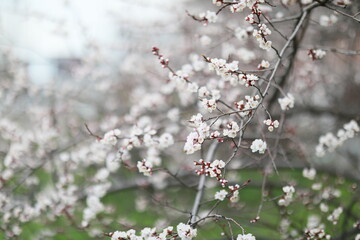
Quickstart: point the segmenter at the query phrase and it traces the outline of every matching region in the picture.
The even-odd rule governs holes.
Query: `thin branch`
[[[202,197],[205,185],[206,176],[204,174],[200,176],[199,185],[198,183],[197,193],[194,202],[191,214],[190,223],[190,224],[194,224],[196,220],[197,212],[198,214],[200,204]],[[218,145],[218,144],[217,140],[210,145],[206,158],[206,162],[210,162],[213,158],[215,153],[215,151]]]
[[[333,7],[328,4],[326,4],[325,7],[330,9],[342,15],[350,18],[354,20],[359,23],[360,23],[360,19],[357,19],[355,16],[357,15],[353,16],[351,15],[341,11]]]

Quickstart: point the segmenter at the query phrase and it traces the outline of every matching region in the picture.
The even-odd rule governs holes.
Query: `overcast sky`
[[[41,82],[48,78],[54,73],[51,64],[51,59],[58,58],[65,58],[80,57],[86,48],[85,44],[90,39],[103,46],[119,46],[123,40],[119,33],[122,27],[130,28],[124,24],[135,24],[133,25],[150,24],[153,22],[163,22],[171,20],[176,20],[172,10],[174,3],[178,4],[182,1],[146,0],[0,0],[0,47],[4,48],[10,47],[15,51],[17,56],[30,63],[29,70],[31,75],[35,75],[37,81]]]

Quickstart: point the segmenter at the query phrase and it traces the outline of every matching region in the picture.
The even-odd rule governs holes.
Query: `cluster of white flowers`
[[[201,101],[202,105],[205,109],[211,113],[212,111],[216,110],[217,106],[217,102],[221,97],[220,91],[216,89],[211,90],[211,92],[204,86],[199,89],[198,94]]]
[[[236,108],[240,111],[243,111],[238,114],[242,117],[244,117],[248,115],[252,112],[253,109],[257,108],[260,103],[260,96],[258,95],[256,95],[252,97],[248,95],[245,96],[245,101],[243,100],[234,103]]]
[[[338,19],[337,16],[336,16],[332,14],[333,15],[327,16],[329,15],[324,15],[320,16],[319,22],[321,26],[327,27],[332,25],[336,23]]]
[[[115,130],[108,131],[104,136],[101,140],[100,138],[100,143],[107,145],[116,145],[117,141],[121,134],[121,131],[118,129],[113,129]]]
[[[210,128],[204,120],[202,115],[200,113],[192,116],[189,122],[195,127],[194,131],[190,133],[187,137],[187,138],[186,142],[184,146],[184,150],[187,154],[191,154],[201,149],[201,146],[205,139],[205,138],[209,137],[210,133]]]
[[[172,135],[170,133],[166,133],[166,132],[162,134],[158,139],[158,147],[161,149],[167,148],[173,145],[174,144],[174,140]]]
[[[229,193],[225,190],[223,189],[215,193],[215,199],[218,200],[223,201],[226,197],[228,194]]]
[[[239,197],[239,192],[240,186],[237,184],[233,186],[234,185],[232,185],[228,187],[231,193],[230,198],[229,197],[230,202],[234,202],[233,203],[238,201]]]
[[[341,207],[339,207],[335,209],[334,210],[327,218],[327,220],[332,222],[335,226],[336,225],[339,219],[341,214],[342,214],[343,210],[343,208]]]
[[[196,170],[195,172],[199,175],[203,175],[204,174],[213,178],[216,178],[221,184],[224,187],[228,181],[222,177],[222,170],[225,166],[225,162],[222,160],[215,160],[212,162],[206,162],[202,159],[198,160],[200,161],[194,161],[194,165],[196,166],[200,166],[201,168]]]
[[[155,135],[158,132],[152,128],[149,123],[147,118],[139,119],[138,125],[134,125],[131,129],[126,138],[122,142],[122,151],[131,150],[135,147],[145,146],[146,147],[152,147],[160,149],[164,149],[174,144],[173,136],[169,133],[163,133],[160,137]],[[140,122],[144,120],[144,123]]]
[[[246,64],[248,64],[250,63],[257,58],[257,55],[252,50],[245,48],[241,47],[235,52],[237,56],[238,56],[240,60]]]
[[[88,196],[86,200],[87,206],[84,210],[83,213],[83,217],[82,226],[86,227],[89,224],[90,220],[94,219],[98,213],[102,212],[104,210],[104,206],[101,202],[98,196],[92,195],[93,196]]]
[[[181,223],[177,225],[177,230],[178,236],[179,236],[181,240],[190,240],[195,237],[197,236],[197,229],[194,229],[189,225],[182,223]]]
[[[217,21],[218,17],[215,12],[209,11],[205,12],[207,13],[200,13],[199,15],[200,19],[204,20],[204,25],[207,25],[209,23],[215,23]]]
[[[255,82],[259,80],[258,76],[257,76],[253,74],[247,74],[243,73],[245,74],[239,74],[238,79],[239,77],[239,83],[246,86],[247,87],[255,85]]]
[[[235,138],[237,134],[240,130],[239,126],[238,125],[235,121],[232,121],[226,124],[226,128],[223,131],[223,135],[226,136],[230,137],[231,138]]]
[[[136,235],[136,231],[133,229],[131,229],[127,231],[117,231],[108,234],[111,238],[111,240],[120,240],[124,239],[139,240],[165,240],[172,236],[174,232],[172,226],[165,228],[162,232],[158,233],[156,232],[156,228],[146,228],[142,229],[139,236]],[[183,240],[189,240],[192,238],[185,238],[179,237]],[[195,235],[196,237],[196,232]]]
[[[192,66],[193,70],[197,72],[200,71],[204,70],[204,69],[206,65],[205,61],[204,61],[203,57],[195,53],[191,54],[190,54],[189,58],[192,64]],[[211,38],[205,35],[201,36],[200,40],[203,45],[207,45],[211,43]]]
[[[175,74],[173,72],[169,72],[169,79],[175,84],[176,88],[180,91],[187,91],[191,93],[193,92],[197,92],[198,88],[197,84],[189,81],[189,74],[190,74],[192,69],[187,71],[181,70],[176,71]]]
[[[264,60],[260,61],[262,62],[256,67],[260,70],[264,69],[268,69],[270,67],[270,63],[268,61]]]
[[[326,204],[322,202],[319,207],[321,211],[325,213],[329,211],[329,206]]]
[[[321,198],[325,200],[328,200],[334,198],[339,198],[341,195],[341,191],[338,189],[336,189],[331,187],[327,187],[325,188],[324,188],[321,194]]]
[[[341,145],[348,139],[353,138],[356,134],[360,132],[360,129],[358,123],[354,120],[352,120],[348,123],[344,124],[343,129],[338,130],[337,135],[336,137],[333,133],[328,133],[324,135],[319,138],[319,143],[316,147],[316,154],[319,158],[325,155],[326,151],[331,152],[333,152],[337,147]]]
[[[278,205],[281,206],[287,206],[292,202],[294,193],[295,193],[295,188],[292,186],[284,186],[282,190],[283,190],[284,194],[285,193],[278,202]]]
[[[241,12],[246,8],[246,4],[245,1],[240,1],[240,2],[236,4],[232,4],[230,7],[230,11],[233,13]]]
[[[223,0],[215,0],[211,1],[214,2],[212,3],[219,7],[223,4]]]
[[[194,131],[196,132],[192,132],[187,136],[185,145],[184,146],[184,150],[187,154],[191,154],[201,149],[201,144],[204,142],[205,138],[204,134],[199,134],[201,133]]]
[[[161,165],[160,151],[164,150],[174,144],[174,140],[171,134],[166,132],[160,135],[156,135],[157,132],[152,126],[150,118],[146,117],[141,117],[136,124],[134,124],[126,134],[123,134],[124,136],[119,149],[118,155],[115,159],[111,160],[107,160],[107,167],[109,171],[115,171],[119,166],[118,160],[122,160],[125,161],[130,159],[130,152],[134,147],[139,149],[148,150],[141,153],[146,155],[143,161],[138,161],[137,165],[139,172],[147,176],[150,176],[152,172],[152,167]],[[114,141],[118,139],[118,137],[114,137],[114,135],[111,131],[108,135],[110,140],[108,141]],[[100,173],[95,176],[103,179],[107,176],[105,172]]]
[[[315,60],[319,60],[323,58],[326,54],[326,51],[325,51],[321,49],[310,49],[308,52],[308,57],[309,55],[310,59]]]
[[[267,40],[265,37],[271,34],[271,31],[265,24],[261,23],[263,24],[258,24],[258,30],[254,29],[253,34],[253,35],[258,42],[259,43],[259,47],[265,50],[270,50],[272,45],[272,41]]]
[[[321,219],[318,215],[314,215],[312,214],[308,216],[306,228],[308,229],[312,229],[318,227],[319,227],[323,228],[324,224],[321,223]]]
[[[251,235],[253,234],[247,233],[249,234],[240,234],[238,235],[236,240],[256,240],[255,236]]]
[[[279,98],[278,101],[282,110],[284,111],[294,107],[295,100],[294,96],[290,93],[289,93],[283,98]]]
[[[252,143],[250,147],[250,150],[251,148],[252,152],[257,152],[258,150],[259,154],[264,154],[267,148],[267,146],[266,142],[260,139],[255,139]]]
[[[330,240],[331,238],[331,236],[325,233],[324,227],[315,227],[310,229],[305,229],[305,232],[304,232],[307,238],[305,239],[312,240],[316,240],[325,239]]]
[[[240,27],[237,27],[234,31],[235,37],[239,40],[243,41],[247,39],[248,39],[249,35],[252,33],[253,29],[253,28],[254,27],[250,26],[245,29]],[[234,6],[233,4],[232,6]]]
[[[268,126],[268,130],[271,132],[275,129],[273,128],[278,128],[279,126],[279,121],[277,120],[272,121],[271,119],[266,119],[268,120],[264,120],[264,124]]]
[[[150,176],[152,175],[152,171],[153,165],[150,161],[148,161],[145,159],[141,160],[143,161],[138,161],[137,163],[137,167],[140,173],[142,173],[146,176]]]
[[[311,180],[314,180],[316,175],[316,170],[313,168],[307,169],[309,168],[304,168],[302,173],[303,177],[307,178]]]
[[[211,113],[212,111],[216,110],[217,106],[216,101],[217,100],[213,98],[209,99],[204,98],[204,99],[201,100],[201,102],[204,108]]]
[[[234,4],[233,3],[230,7],[230,11],[233,13],[238,12],[242,12],[247,6],[250,9],[256,8],[258,12],[257,4],[266,2],[263,0],[239,0],[238,3]],[[215,1],[217,0],[213,0],[213,2]],[[217,5],[219,6],[218,3]],[[221,7],[221,4],[220,5]]]
[[[228,80],[233,77],[237,77],[237,75],[233,76],[236,71],[238,70],[238,66],[239,62],[237,61],[232,61],[231,63],[227,63],[225,59],[211,58],[212,59],[208,59],[209,63],[208,66],[210,71],[215,71],[217,75],[221,76],[222,79],[227,80]]]

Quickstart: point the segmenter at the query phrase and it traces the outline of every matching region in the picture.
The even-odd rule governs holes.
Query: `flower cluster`
[[[324,15],[320,16],[319,22],[321,26],[328,27],[336,23],[338,19],[337,16],[336,16],[332,14],[333,15],[327,16],[329,15]]]
[[[210,133],[210,128],[204,120],[202,115],[199,112],[199,114],[192,116],[189,122],[195,127],[194,131],[190,133],[187,137],[187,138],[186,142],[184,146],[184,150],[187,154],[191,154],[201,149],[202,143],[204,142],[205,138],[209,137]]]
[[[195,171],[198,175],[202,175],[205,174],[205,176],[209,176],[215,178],[219,181],[222,186],[224,186],[226,185],[228,181],[222,177],[222,170],[225,166],[225,162],[221,160],[215,160],[212,162],[206,162],[202,159],[198,160],[200,161],[194,161],[194,165],[196,166],[200,166],[201,168]]]
[[[87,206],[84,210],[83,213],[83,217],[82,226],[86,226],[89,224],[90,220],[94,219],[98,213],[102,212],[104,210],[104,206],[101,202],[98,196],[94,195],[90,196],[88,196],[86,200]]]
[[[237,184],[233,186],[230,186],[228,187],[230,191],[230,196],[229,200],[232,202],[237,202],[239,198],[239,192],[240,186]]]
[[[271,132],[275,129],[273,128],[278,128],[279,126],[279,121],[277,120],[272,121],[271,119],[266,119],[268,120],[264,120],[264,124],[268,126],[268,130]]]
[[[216,110],[217,106],[217,101],[220,99],[221,95],[219,90],[215,89],[211,90],[211,92],[204,86],[200,88],[198,92],[199,97],[204,108],[211,113],[212,111]]]
[[[239,27],[235,28],[234,32],[235,36],[238,40],[244,41],[244,40],[248,39],[248,37],[252,34],[253,30],[253,27],[252,26],[248,26],[248,27],[244,29],[245,28]]]
[[[272,41],[267,40],[266,37],[267,36],[271,34],[271,31],[265,24],[261,23],[263,24],[258,24],[258,30],[254,29],[253,34],[253,35],[258,42],[259,43],[259,47],[267,51],[271,49],[272,45]]]
[[[198,20],[201,21],[206,25],[209,23],[214,23],[216,22],[218,17],[215,12],[209,11],[205,12],[207,13],[200,13],[199,16],[200,19]]]
[[[215,199],[218,200],[222,201],[227,197],[228,193],[226,190],[223,189],[215,193]]]
[[[264,154],[267,148],[267,146],[266,142],[260,139],[255,139],[252,143],[250,147],[250,150],[251,148],[252,152],[257,152],[258,150],[259,154]]]
[[[142,173],[146,176],[151,176],[152,174],[152,170],[153,164],[149,161],[148,161],[145,159],[141,160],[143,161],[138,161],[137,163],[137,167],[140,173]]]
[[[197,229],[194,229],[189,225],[182,223],[181,223],[177,225],[177,230],[178,236],[179,236],[181,240],[190,240],[195,237],[197,236]]]
[[[286,187],[282,187],[284,188],[282,189],[285,194],[284,194],[278,202],[279,206],[285,206],[285,207],[289,205],[292,201],[293,199],[293,195],[295,192],[295,188],[292,186],[284,186]]]
[[[294,107],[295,100],[294,96],[290,93],[289,93],[283,98],[279,98],[278,101],[282,110],[284,111]]]
[[[270,63],[268,61],[264,60],[262,60],[260,64],[257,66],[258,70],[268,69],[270,67]]]
[[[319,49],[311,49],[309,50],[308,51],[308,55],[310,58],[310,59],[314,60],[318,60],[323,58],[326,54],[326,51]]]
[[[227,80],[233,77],[235,77],[238,75],[233,76],[233,75],[238,69],[238,61],[232,61],[231,63],[227,63],[226,60],[222,59],[214,58],[207,58],[206,61],[209,62],[208,66],[210,71],[215,71],[217,75],[221,76],[223,78],[221,79]]]
[[[121,134],[121,131],[118,129],[113,129],[115,130],[108,131],[104,136],[101,140],[100,138],[100,143],[107,145],[116,145],[117,141]]]
[[[259,8],[258,9],[258,5],[259,3],[263,3],[266,1],[262,0],[240,0],[230,6],[230,10],[232,13],[241,12],[247,7],[252,10],[252,11],[255,15],[257,12],[258,16],[259,16],[261,12]],[[216,0],[212,0],[214,1]]]
[[[222,0],[215,0],[211,1],[214,2],[212,3],[219,7],[225,2]]]
[[[158,233],[156,232],[156,228],[151,228],[147,227],[141,230],[140,235],[136,235],[136,231],[133,229],[131,229],[127,231],[116,231],[112,233],[107,234],[111,239],[112,240],[125,240],[129,239],[136,240],[165,240],[174,237],[178,234],[181,240],[189,240],[196,236],[196,229],[192,229],[192,237],[184,237],[182,234],[180,237],[179,229],[179,225],[182,230],[184,224],[180,223],[177,227],[177,229],[178,233],[174,231],[172,226],[170,226],[162,230],[162,232]]]
[[[342,214],[343,210],[343,208],[341,207],[339,207],[335,209],[334,210],[327,218],[327,220],[332,222],[335,226],[336,225],[339,219],[341,214]]]
[[[234,103],[235,107],[240,111],[243,111],[239,113],[241,117],[244,117],[248,115],[251,115],[252,111],[253,110],[257,108],[260,103],[260,96],[258,95],[256,95],[252,97],[248,95],[245,96],[245,101],[243,100]]]
[[[306,239],[313,240],[327,240],[331,239],[330,235],[326,234],[324,228],[320,227],[316,227],[311,229],[306,229],[304,233],[305,233]]]
[[[251,235],[253,234],[247,233],[249,234],[240,234],[238,235],[236,240],[256,240],[255,236]]]
[[[304,175],[302,176],[311,180],[314,180],[316,175],[316,170],[313,168],[307,169],[309,168],[304,168],[302,174]]]
[[[253,74],[247,74],[243,73],[245,74],[239,74],[239,76],[238,76],[240,84],[247,86],[245,87],[254,86],[255,84],[255,82],[259,80],[259,77]]]
[[[360,133],[360,129],[359,126],[355,120],[352,120],[348,123],[344,124],[343,129],[338,130],[337,135],[336,137],[333,133],[328,133],[324,135],[319,138],[319,143],[316,147],[316,153],[318,157],[321,157],[325,155],[326,151],[330,152],[334,151],[337,147],[343,144],[346,140],[354,137],[356,133]]]
[[[237,134],[240,130],[239,126],[238,125],[235,121],[231,121],[226,124],[226,128],[223,131],[223,135],[226,136],[230,137],[231,138],[235,138]]]

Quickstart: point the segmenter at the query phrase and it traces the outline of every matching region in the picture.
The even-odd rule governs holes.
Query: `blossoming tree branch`
[[[86,134],[83,143],[74,138],[60,137],[65,128],[56,128],[56,118],[51,118],[40,127],[48,130],[46,135],[20,131],[12,122],[1,120],[0,127],[3,141],[10,143],[1,165],[0,198],[1,229],[6,238],[20,239],[29,231],[26,224],[33,222],[56,222],[61,216],[74,228],[95,238],[100,236],[110,240],[223,239],[249,240],[262,239],[360,239],[359,153],[354,145],[360,131],[358,102],[353,105],[344,101],[341,112],[325,102],[329,89],[348,91],[349,99],[359,97],[341,83],[324,74],[331,70],[333,64],[350,59],[355,64],[360,62],[359,29],[359,3],[348,0],[283,0],[279,1],[253,0],[241,0],[235,1],[213,0],[209,6],[198,13],[198,7],[182,13],[195,31],[199,50],[192,46],[190,52],[183,50],[185,57],[174,54],[158,45],[148,49],[153,56],[145,60],[156,62],[157,66],[147,69],[146,74],[155,75],[156,81],[148,81],[147,87],[135,86],[131,96],[134,100],[128,107],[127,112],[115,118],[104,118],[100,124],[95,121],[83,125],[73,119],[68,123]],[[319,30],[337,31],[336,26],[340,21],[358,41],[351,44],[323,40]],[[339,172],[337,168],[320,164],[336,154],[354,160],[348,171]],[[116,193],[124,193],[118,201],[128,200],[134,203],[136,209],[126,212],[116,211],[116,204],[107,204]],[[149,220],[150,225],[137,225],[131,213],[151,211],[160,217],[157,222]],[[42,186],[38,179],[44,174],[52,184]],[[327,122],[336,122],[338,128],[324,131]],[[307,118],[308,112],[319,117],[318,121]],[[26,157],[37,159],[26,163]],[[215,234],[210,231],[215,227],[219,229]],[[358,69],[356,75],[360,85]],[[312,106],[313,101],[321,104]],[[313,136],[319,130],[321,134]]]

